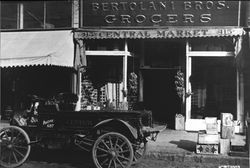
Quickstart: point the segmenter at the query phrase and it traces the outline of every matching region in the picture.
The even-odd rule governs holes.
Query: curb
[[[202,155],[191,153],[189,154],[188,152],[187,154],[183,153],[169,153],[161,151],[149,151],[145,156],[145,158],[154,159],[164,160],[174,162],[196,163],[199,164],[211,164],[211,163],[219,165],[234,165],[249,166],[249,157],[240,157],[232,156],[216,155],[212,155],[206,154],[208,155]]]

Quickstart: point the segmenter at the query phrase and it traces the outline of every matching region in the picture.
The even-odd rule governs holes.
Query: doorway
[[[145,109],[152,111],[153,119],[154,123],[167,124],[168,128],[174,129],[175,125],[175,115],[181,112],[181,101],[177,94],[175,83],[175,77],[178,70],[183,70],[185,66],[185,46],[182,40],[161,40],[157,39],[155,40],[151,40],[145,41],[144,46],[144,67],[142,68],[143,82],[143,98]]]
[[[176,70],[162,70],[153,69],[149,70],[145,70],[144,74],[144,98],[145,108],[152,111],[153,119],[155,123],[167,124],[168,128],[172,128],[173,130],[175,123],[175,114],[180,112],[181,104],[176,92],[174,81],[174,77],[176,73]]]

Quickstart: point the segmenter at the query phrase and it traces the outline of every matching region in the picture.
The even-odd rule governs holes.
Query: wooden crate
[[[225,155],[229,153],[230,151],[230,139],[220,139],[220,154],[225,154]]]
[[[221,131],[221,138],[224,139],[233,139],[234,138],[234,134],[235,130],[234,126],[223,126],[222,124]]]
[[[205,118],[206,126],[206,133],[209,134],[218,134],[218,133],[217,118],[215,117],[207,117]]]
[[[219,134],[206,134],[202,132],[198,132],[198,142],[196,143],[201,144],[219,144],[220,139]]]
[[[233,115],[230,113],[221,113],[221,125],[224,126],[232,126],[234,125],[233,121],[234,123],[233,119]]]
[[[219,152],[218,153],[219,149],[219,145],[217,144],[197,144],[196,147],[196,153],[199,154],[218,154]]]

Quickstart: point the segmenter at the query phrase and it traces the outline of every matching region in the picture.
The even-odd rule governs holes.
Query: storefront
[[[1,111],[2,119],[6,118],[9,114],[6,114],[13,110],[21,110],[25,108],[25,99],[27,95],[35,95],[45,99],[49,99],[52,98],[60,93],[66,92],[71,93],[76,93],[76,72],[75,67],[77,67],[77,60],[75,57],[75,51],[72,30],[56,30],[52,31],[11,31],[1,32],[1,56],[0,60],[1,74]]]
[[[243,53],[242,40],[244,33],[241,20],[244,10],[240,1],[142,1],[116,1],[94,2],[86,0],[82,4],[83,11],[81,28],[76,30],[74,36],[80,47],[80,54],[86,55],[88,65],[85,74],[94,70],[96,74],[102,74],[101,77],[107,76],[106,72],[116,72],[116,79],[104,80],[100,78],[96,93],[102,88],[106,94],[112,94],[108,101],[119,103],[130,102],[129,87],[130,76],[132,72],[136,74],[136,78],[138,90],[136,99],[137,105],[133,107],[152,111],[154,122],[167,123],[170,128],[174,128],[175,114],[185,114],[185,130],[197,130],[204,129],[204,118],[209,116],[220,117],[221,112],[232,113],[235,120],[244,121],[244,96],[243,77],[237,62],[238,55]],[[178,95],[176,83],[177,72],[183,73],[183,82]],[[97,94],[96,99],[101,100]],[[89,74],[86,76],[98,76]],[[113,94],[112,90],[117,90]],[[87,108],[87,105],[81,107]]]

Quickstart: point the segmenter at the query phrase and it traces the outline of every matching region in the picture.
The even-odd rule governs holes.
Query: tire
[[[25,162],[28,157],[30,153],[30,140],[26,132],[22,129],[18,127],[14,126],[10,126],[0,130],[0,165],[7,168],[12,168],[17,167],[21,165]]]
[[[96,167],[99,168],[128,168],[130,167],[133,161],[133,156],[134,158],[132,145],[130,142],[125,136],[119,133],[114,132],[110,132],[100,136],[95,142],[92,151],[92,155],[93,161]]]

